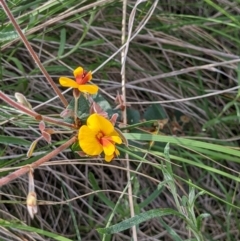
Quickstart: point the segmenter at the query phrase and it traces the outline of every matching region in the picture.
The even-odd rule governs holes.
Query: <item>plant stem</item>
[[[16,21],[10,10],[4,0],[0,0],[0,4],[8,17],[10,21],[13,25],[15,29],[19,35],[22,41],[32,57],[36,64],[52,87],[56,94],[57,94],[64,105],[66,107],[68,106],[68,102],[67,101],[51,77],[48,73],[45,68],[42,64],[38,56],[35,52],[25,36],[22,31],[20,27]]]
[[[76,137],[75,136],[73,137],[65,143],[46,155],[30,165],[25,166],[19,169],[0,179],[0,187],[7,184],[12,181],[21,176],[29,172],[29,168],[36,168],[38,167],[47,161],[54,157],[59,153],[67,148],[76,141]]]
[[[128,188],[128,196],[130,211],[131,217],[134,217],[135,215],[134,205],[133,194],[131,179],[130,167],[129,158],[128,154],[125,155],[127,162],[126,160],[127,177],[129,185]],[[122,94],[123,102],[125,105],[126,101],[126,64],[125,66],[127,55],[127,47],[124,47],[121,52],[121,63],[122,67],[121,71],[122,83]],[[124,45],[126,41],[126,22],[127,4],[127,0],[123,0],[122,13],[122,45]],[[137,241],[138,240],[137,235],[137,230],[136,226],[132,226],[132,237],[133,241]],[[127,112],[125,107],[122,112],[123,120],[123,124],[127,125]]]
[[[0,99],[1,99],[11,106],[18,110],[19,110],[39,121],[42,120],[43,120],[50,123],[58,125],[65,126],[71,128],[75,128],[73,124],[70,124],[65,122],[50,118],[51,117],[43,116],[32,110],[15,101],[10,98],[4,93],[1,90],[0,92]],[[1,124],[3,124],[2,122]]]
[[[30,116],[34,117],[36,119],[40,119],[38,118],[42,115],[40,115],[36,112],[15,101],[8,97],[6,94],[1,91],[0,92],[0,99],[1,99],[11,106],[18,110],[19,110]]]

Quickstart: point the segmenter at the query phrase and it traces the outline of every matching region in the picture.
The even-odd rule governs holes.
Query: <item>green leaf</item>
[[[146,154],[145,153],[139,150],[144,149],[146,149],[147,150],[149,146],[149,144],[147,143],[142,142],[138,141],[134,141],[130,140],[131,141],[128,141],[129,146],[133,147],[131,149],[131,153],[137,155],[138,157],[142,157]]]
[[[172,168],[171,164],[169,150],[170,152],[170,145],[171,144],[167,143],[164,149],[164,156],[166,160],[165,165],[166,163],[166,167],[168,171],[172,176],[173,174]]]
[[[35,228],[30,226],[24,225],[19,224],[15,223],[8,222],[4,220],[0,219],[0,226],[10,228],[32,232],[39,233],[37,234],[43,235],[47,237],[51,238],[55,240],[62,241],[73,241],[69,239],[62,236],[61,235],[49,232],[42,229]]]
[[[140,123],[140,115],[139,111],[132,108],[128,108],[126,109],[127,113],[127,122],[129,125],[136,124]]]
[[[212,216],[208,213],[204,213],[200,214],[197,218],[197,229],[200,231],[201,230],[202,222],[203,219]]]
[[[159,104],[154,104],[150,105],[145,111],[144,114],[144,119],[147,120],[160,120],[168,118],[168,117],[163,107]]]
[[[186,207],[188,203],[188,197],[184,195],[183,195],[181,199],[181,205],[184,207]]]
[[[237,66],[236,70],[237,74],[238,87],[239,85],[240,87],[240,63],[238,63]],[[240,97],[240,89],[239,87],[237,96]]]
[[[71,145],[71,149],[73,152],[77,151],[81,151],[81,149],[78,141],[76,142]]]
[[[8,136],[0,135],[0,143],[3,144],[7,145],[10,144],[21,145],[26,146],[30,146],[31,144],[31,142],[24,139],[18,137],[14,137]]]
[[[25,72],[24,68],[21,61],[17,58],[10,56],[9,55],[7,60],[8,62],[12,61],[16,66],[19,71],[21,71],[22,74],[26,73]]]
[[[102,234],[111,234],[120,232],[130,228],[137,225],[141,223],[149,220],[153,218],[160,217],[168,215],[175,215],[185,220],[185,217],[178,212],[172,209],[155,209],[148,211],[135,216],[135,217],[130,218],[119,223],[106,228],[98,228],[97,231]]]
[[[104,43],[105,42],[101,39],[96,39],[98,40],[87,41],[81,44],[80,47],[88,47],[100,45]]]
[[[171,236],[174,241],[183,241],[179,235],[175,232],[173,228],[172,228],[163,221],[161,217],[160,220],[159,220],[162,225],[167,231],[170,236]]]
[[[162,185],[162,181],[158,186],[156,190],[153,192],[140,203],[139,206],[140,209],[147,207],[152,201],[159,197],[159,196],[164,189],[164,186]]]
[[[2,31],[1,29],[0,34],[0,42],[9,41],[10,41],[19,37],[18,33],[15,31]]]
[[[66,43],[66,29],[64,28],[62,28],[60,34],[60,43],[58,53],[58,57],[61,57],[62,56],[64,52],[64,48]]]
[[[137,140],[152,141],[169,143],[176,144],[181,146],[185,146],[188,148],[193,148],[191,149],[198,148],[202,148],[217,151],[219,152],[237,156],[240,157],[240,151],[232,148],[220,145],[214,144],[211,143],[198,141],[185,138],[168,136],[158,135],[145,134],[133,133],[124,133],[125,137],[129,140]]]
[[[90,110],[90,106],[89,102],[84,95],[85,94],[81,94],[78,100],[77,117],[81,119],[80,120],[84,122],[88,117],[89,115]],[[75,105],[75,99],[72,99],[67,108],[68,109],[74,111]],[[67,121],[70,119],[68,118],[64,118],[65,121]]]
[[[120,111],[118,110],[113,110],[113,109],[110,104],[101,94],[97,93],[97,94],[93,96],[93,100],[100,106],[103,111],[107,112],[109,117],[110,117],[115,113],[121,114],[120,113]]]

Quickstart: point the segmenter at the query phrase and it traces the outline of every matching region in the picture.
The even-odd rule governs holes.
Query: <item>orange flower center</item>
[[[102,132],[98,132],[98,135],[97,133],[96,137],[99,142],[100,143],[101,143],[101,139],[104,137],[104,133]]]
[[[110,143],[114,144],[111,137],[105,136],[105,135],[101,130],[96,136],[96,138],[98,141],[102,146],[106,146],[106,144],[110,142]]]
[[[82,85],[86,83],[87,81],[87,77],[85,80],[85,78],[87,74],[87,73],[85,70],[82,75],[80,75],[76,76],[76,83],[80,85]]]

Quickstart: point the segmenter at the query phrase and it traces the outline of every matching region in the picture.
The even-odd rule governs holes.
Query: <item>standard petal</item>
[[[96,94],[98,91],[98,86],[94,85],[79,85],[78,87],[79,91],[84,92],[86,92],[90,94]]]
[[[77,78],[77,76],[82,76],[84,72],[83,68],[81,67],[77,67],[79,68],[76,68],[73,72],[74,77]]]
[[[59,81],[62,86],[67,87],[78,88],[79,85],[73,80],[69,78],[65,77],[60,77]]]
[[[108,155],[112,155],[115,151],[115,145],[110,142],[107,138],[102,138],[103,152],[104,150],[105,155],[110,156]]]
[[[106,136],[113,132],[114,128],[111,122],[105,118],[100,115],[96,113],[94,114],[92,114],[87,120],[87,126],[91,129],[97,132],[100,132],[104,134],[104,136]]]
[[[78,135],[79,143],[79,144],[82,149],[86,154],[91,155],[98,155],[103,151],[103,147],[102,146],[99,142],[96,137],[96,133],[95,131],[90,129],[88,126],[84,125],[80,128]]]
[[[90,71],[87,73],[86,74],[83,79],[82,81],[83,83],[84,84],[88,82],[92,79],[92,72]]]

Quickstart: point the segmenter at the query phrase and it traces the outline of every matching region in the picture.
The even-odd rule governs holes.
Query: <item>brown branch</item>
[[[39,118],[41,115],[32,110],[17,102],[8,97],[6,94],[1,91],[0,92],[0,99],[1,99],[11,106],[18,110],[19,110],[30,116],[34,117],[35,119],[39,119]]]
[[[56,119],[53,119],[49,117],[45,116],[41,116],[42,119],[40,119],[46,122],[58,125],[67,127],[71,128],[76,129],[76,126],[73,124],[71,124],[66,122],[60,121]]]
[[[22,31],[20,27],[16,21],[10,10],[4,0],[0,0],[0,4],[11,22],[19,35],[25,46],[29,52],[36,64],[52,87],[56,94],[57,94],[64,105],[66,108],[68,105],[68,103],[65,97],[64,97],[59,89],[42,64],[38,56],[35,52],[25,36]]]
[[[75,128],[76,127],[72,124],[61,121],[45,116],[43,116],[32,110],[26,107],[20,103],[17,102],[8,97],[6,94],[1,91],[0,92],[0,99],[1,99],[11,106],[18,110],[19,110],[30,116],[34,117],[35,119],[39,121],[41,120],[54,124],[64,126],[71,128]]]
[[[36,168],[38,167],[47,161],[48,161],[59,153],[67,148],[76,141],[76,137],[75,136],[73,137],[65,143],[52,151],[52,152],[41,158],[35,162],[29,165],[23,167],[4,177],[0,179],[0,187],[1,187],[7,184],[17,178],[29,172],[29,168]]]

